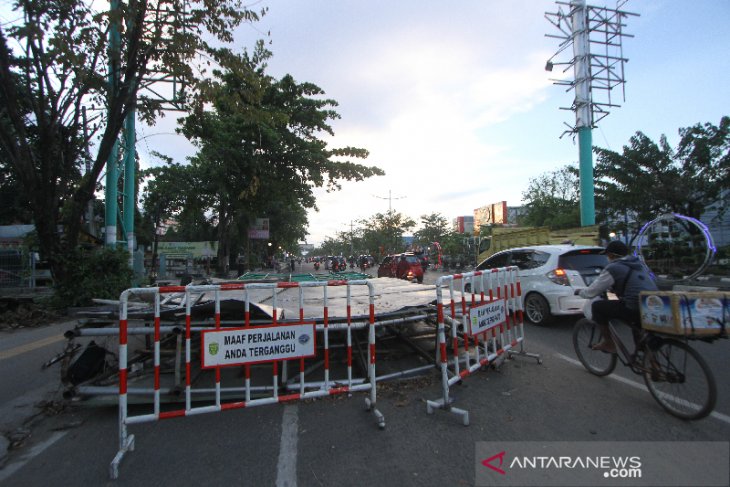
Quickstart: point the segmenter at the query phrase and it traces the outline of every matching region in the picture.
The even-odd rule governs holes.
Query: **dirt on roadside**
[[[14,297],[2,297],[0,300],[0,331],[47,326],[64,319],[63,314],[57,310],[50,309],[49,307],[38,303],[31,299],[27,299]]]

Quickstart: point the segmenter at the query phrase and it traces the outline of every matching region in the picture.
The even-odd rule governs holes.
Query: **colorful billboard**
[[[507,202],[505,201],[495,203],[481,207],[474,210],[474,227],[475,231],[478,231],[480,227],[492,224],[508,224],[508,217]]]

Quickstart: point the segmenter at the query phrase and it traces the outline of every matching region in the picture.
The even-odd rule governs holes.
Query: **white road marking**
[[[67,431],[55,432],[48,440],[47,440],[32,447],[19,458],[11,463],[8,463],[4,468],[0,469],[0,482],[4,481],[24,466],[30,461],[49,447],[59,440],[68,433]]]
[[[629,386],[650,393],[644,384],[613,374],[606,377]],[[584,368],[580,361],[556,352],[555,356],[565,361],[582,368]],[[714,411],[709,416],[726,423],[730,425],[730,416]]]
[[[277,472],[276,487],[296,487],[297,483],[297,453],[298,431],[298,409],[297,405],[285,405],[282,420],[282,428],[279,457],[277,467]]]

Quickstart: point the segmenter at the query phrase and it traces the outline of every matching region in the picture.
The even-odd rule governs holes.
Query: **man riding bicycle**
[[[603,252],[608,256],[609,263],[601,272],[596,280],[588,287],[580,290],[576,290],[576,294],[585,299],[591,299],[601,295],[610,290],[620,299],[616,300],[603,299],[594,301],[591,307],[592,319],[601,326],[602,341],[596,344],[591,348],[609,353],[616,353],[616,347],[608,330],[608,323],[610,319],[620,319],[633,327],[637,327],[640,321],[639,300],[639,292],[644,291],[654,291],[659,290],[648,270],[637,256],[629,255],[629,249],[625,244],[619,241],[611,241]]]

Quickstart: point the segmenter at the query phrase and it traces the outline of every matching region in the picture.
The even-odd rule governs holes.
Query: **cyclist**
[[[616,300],[602,299],[593,302],[591,309],[593,321],[599,324],[602,335],[602,341],[594,345],[592,349],[615,354],[616,348],[608,330],[608,323],[610,319],[621,319],[633,327],[635,339],[640,319],[639,302],[639,292],[644,291],[656,291],[658,288],[649,271],[637,256],[629,255],[629,249],[625,244],[619,241],[610,241],[603,252],[608,256],[609,263],[601,272],[596,280],[588,287],[580,290],[576,290],[576,294],[585,299],[591,299],[601,295],[610,290],[620,299]]]

